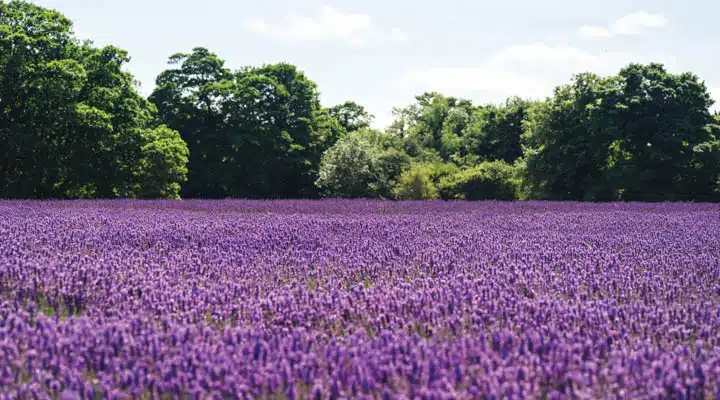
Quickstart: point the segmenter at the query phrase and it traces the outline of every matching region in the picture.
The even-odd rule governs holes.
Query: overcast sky
[[[512,95],[535,98],[549,96],[555,85],[568,82],[573,73],[587,71],[610,75],[629,62],[663,62],[671,72],[692,71],[705,81],[716,99],[720,101],[720,2],[663,0],[644,1],[486,0],[376,0],[354,1],[277,0],[256,1],[228,0],[35,0],[36,4],[56,9],[74,21],[77,37],[91,39],[99,45],[112,44],[129,51],[132,60],[128,68],[142,83],[141,92],[146,95],[152,91],[156,75],[167,67],[167,56],[203,45],[219,55],[230,69],[283,61],[295,64],[319,85],[323,104],[330,106],[350,99],[365,105],[376,117],[377,128],[390,123],[392,107],[409,105],[416,94],[431,90],[482,102],[499,102]]]

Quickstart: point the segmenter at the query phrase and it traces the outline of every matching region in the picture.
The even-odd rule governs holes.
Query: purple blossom
[[[623,204],[463,202],[299,201],[122,201],[0,201],[0,381],[2,398],[296,398],[301,399],[382,398],[468,399],[473,398],[614,398],[647,399],[720,397],[720,206],[708,204]]]

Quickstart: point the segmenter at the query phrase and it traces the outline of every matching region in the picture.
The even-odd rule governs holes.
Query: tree
[[[576,74],[570,84],[557,87],[552,98],[536,104],[530,108],[526,131],[523,135],[527,185],[533,198],[563,200],[611,200],[615,196],[604,183],[603,169],[608,155],[608,148],[612,141],[613,134],[608,134],[612,126],[597,122],[595,106],[610,107],[601,100],[601,93],[611,87],[610,78],[604,79],[593,74]]]
[[[369,186],[370,192],[383,199],[392,199],[394,196],[394,190],[402,173],[411,165],[412,161],[409,155],[400,149],[391,147],[377,153],[377,155],[373,161],[373,179]]]
[[[718,171],[718,166],[707,164],[707,154],[703,154],[699,146],[714,140],[708,125],[714,122],[709,112],[712,101],[706,86],[692,73],[669,74],[661,64],[632,64],[621,70],[615,81],[622,96],[614,100],[616,111],[607,117],[621,134],[612,142],[608,173],[620,198],[624,200],[690,200],[705,197],[712,191],[712,171]]]
[[[347,101],[329,108],[328,111],[331,116],[337,120],[347,133],[354,132],[362,129],[369,128],[374,119],[373,115],[367,112],[363,106],[352,101]]]
[[[194,197],[285,197],[314,196],[316,191],[314,184],[322,153],[342,135],[342,129],[320,105],[316,84],[294,66],[286,63],[243,68],[236,72],[231,72],[224,67],[224,62],[205,48],[195,48],[191,54],[174,54],[170,60],[171,64],[179,64],[179,68],[169,69],[158,76],[156,89],[149,99],[158,106],[163,122],[180,133],[190,148],[189,178],[184,195]]]
[[[444,96],[436,92],[428,92],[415,97],[415,103],[403,109],[395,109],[394,113],[396,118],[388,130],[390,134],[401,137],[405,142],[405,149],[412,156],[419,156],[423,150],[429,150],[440,156],[444,161],[448,161],[451,155],[458,150],[460,143],[459,137],[467,124],[473,108],[472,103],[467,100]]]
[[[188,181],[183,188],[183,197],[221,197],[227,194],[228,180],[235,173],[228,166],[228,157],[218,154],[217,148],[230,148],[225,137],[226,124],[225,117],[221,111],[221,102],[230,95],[233,79],[232,73],[224,67],[224,62],[208,50],[197,46],[191,53],[176,53],[169,58],[169,64],[179,66],[162,72],[156,79],[156,87],[149,99],[157,108],[161,121],[172,129],[178,130],[183,140],[187,143],[189,150]]]
[[[498,105],[489,105],[476,108],[471,121],[461,134],[463,150],[463,155],[474,155],[479,160],[484,160],[488,161],[501,160],[511,164],[522,156],[521,137],[524,132],[523,123],[527,116],[528,110],[533,103],[515,96],[506,100],[504,104]]]
[[[94,48],[91,42],[80,43],[72,37],[72,23],[59,13],[20,1],[0,3],[0,119],[0,192],[3,197],[38,198],[110,197],[136,197],[142,189],[144,148],[152,143],[156,136],[144,134],[158,127],[155,109],[135,91],[133,77],[121,69],[129,59],[126,52],[113,46]],[[172,180],[163,183],[175,189],[183,180],[182,175],[173,175]],[[154,158],[174,159],[176,154],[155,152]],[[182,144],[164,150],[182,152]],[[164,188],[163,192],[171,195],[172,189]]]
[[[698,154],[699,169],[704,172],[704,176],[699,177],[700,182],[714,181],[712,193],[705,200],[712,200],[717,201],[720,197],[720,166],[720,138],[720,113],[716,112],[713,116],[713,123],[710,124],[709,129],[713,139],[696,147],[696,151]]]
[[[521,137],[524,131],[523,124],[532,102],[515,97],[507,99],[504,104],[498,105],[474,106],[470,100],[446,97],[438,93],[430,92],[416,97],[414,103],[403,109],[394,109],[395,120],[387,132],[403,138],[405,151],[412,156],[422,158],[424,162],[430,162],[433,158],[466,166],[472,166],[482,161],[502,160],[511,164],[522,156]]]
[[[143,198],[165,198],[178,199],[181,188],[179,183],[187,179],[187,167],[189,152],[186,144],[182,140],[178,132],[163,125],[155,129],[147,131],[146,134],[150,136],[142,148],[143,152],[141,170],[142,181],[139,196]]]
[[[690,73],[670,74],[659,64],[630,64],[613,77],[601,78],[592,74],[578,74],[571,84],[558,87],[553,98],[530,109],[524,141],[527,184],[536,198],[583,200],[690,200],[709,198],[717,175],[717,152],[711,144],[715,138],[710,127],[713,120],[708,110],[712,103],[703,83]]]
[[[261,118],[256,122],[274,138],[273,143],[276,147],[266,169],[258,171],[259,175],[266,174],[264,181],[266,187],[261,196],[281,196],[285,197],[312,196],[316,194],[314,183],[317,178],[319,165],[323,152],[336,141],[338,132],[323,117],[325,112],[320,105],[317,85],[295,66],[285,63],[281,63],[257,68],[248,68],[240,73],[246,77],[259,76],[267,77],[287,93],[287,98],[263,96],[252,101],[261,106],[270,106],[265,119]]]

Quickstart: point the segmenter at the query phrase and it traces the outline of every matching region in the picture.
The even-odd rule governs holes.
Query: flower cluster
[[[720,398],[720,206],[704,204],[597,204],[563,203],[320,201],[122,201],[70,202],[2,201],[0,212],[0,398],[115,399],[137,398],[430,399],[570,398],[689,399]]]

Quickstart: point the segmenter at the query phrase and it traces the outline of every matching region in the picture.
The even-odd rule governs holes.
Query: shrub
[[[369,185],[373,179],[372,165],[376,150],[368,143],[357,135],[348,135],[326,151],[322,158],[316,185],[328,195],[334,197],[374,197]]]
[[[393,148],[388,148],[378,154],[373,163],[373,168],[374,180],[370,185],[371,191],[381,198],[388,199],[393,197],[393,189],[397,184],[402,172],[408,168],[411,164],[412,160],[404,151]]]
[[[481,200],[487,200],[491,199],[502,200],[513,200],[517,198],[517,194],[518,186],[513,166],[501,161],[494,161],[490,162],[484,162],[476,166],[445,177],[440,180],[439,189],[443,198],[448,199]]]
[[[379,133],[368,130],[361,130],[352,133],[339,141],[323,155],[316,184],[326,195],[333,197],[371,197],[392,198],[394,188],[401,173],[408,168],[411,163],[410,157],[403,151],[389,146],[391,138],[385,138]]]
[[[458,166],[452,163],[435,162],[433,163],[426,163],[424,164],[428,169],[430,176],[431,181],[437,186],[442,179],[458,173],[462,170]]]
[[[399,200],[421,200],[436,199],[440,196],[438,190],[431,178],[432,171],[430,167],[421,164],[417,164],[412,166],[404,172],[403,172],[395,189],[395,197]]]

